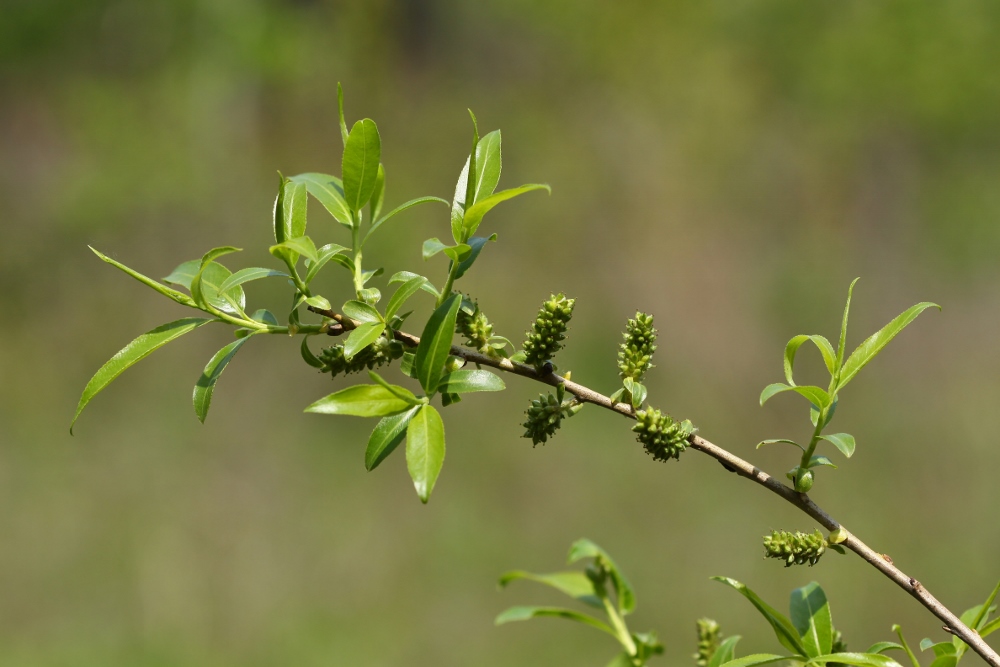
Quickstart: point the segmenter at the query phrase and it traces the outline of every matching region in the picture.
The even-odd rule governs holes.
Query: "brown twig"
[[[1000,657],[975,630],[971,629],[926,589],[920,582],[906,574],[894,565],[891,559],[871,548],[841,525],[804,493],[800,493],[741,458],[698,435],[693,435],[689,440],[691,447],[716,459],[725,469],[759,484],[798,508],[829,530],[844,529],[848,535],[841,545],[854,552],[912,596],[945,624],[945,630],[961,638],[992,667],[1000,667]],[[562,385],[580,401],[593,404],[634,419],[635,412],[631,405],[613,401],[607,396],[552,373],[542,373],[532,366],[484,354],[476,350],[455,345],[451,349],[451,354],[482,366],[486,366],[532,379],[553,386]],[[400,331],[394,331],[395,338],[411,348],[419,345],[419,337]],[[310,308],[314,312],[342,323],[355,324],[350,319],[332,311]]]

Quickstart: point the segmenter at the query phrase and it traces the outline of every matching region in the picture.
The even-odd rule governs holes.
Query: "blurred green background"
[[[616,347],[625,318],[641,308],[655,314],[661,338],[656,369],[647,377],[653,403],[700,425],[704,435],[778,475],[795,463],[788,449],[752,450],[763,437],[808,437],[802,401],[784,395],[758,408],[759,389],[781,378],[782,345],[797,332],[836,335],[847,284],[858,275],[851,345],[918,300],[936,300],[945,310],[925,313],[848,389],[834,424],[859,440],[857,456],[837,471],[821,471],[813,497],[956,610],[981,602],[1000,574],[996,416],[1000,393],[1000,77],[1000,5],[986,0],[945,2],[733,2],[361,0],[5,0],[0,11],[0,191],[4,218],[0,258],[0,664],[28,666],[603,665],[615,649],[602,635],[552,619],[494,629],[491,619],[509,604],[560,600],[527,584],[497,593],[495,578],[506,569],[558,570],[572,539],[587,535],[612,552],[638,588],[635,630],[656,629],[668,648],[658,664],[691,665],[695,617],[712,615],[747,653],[778,646],[748,603],[707,577],[720,573],[742,579],[781,608],[792,588],[817,578],[832,598],[834,621],[857,651],[903,624],[911,641],[944,636],[936,619],[857,558],[829,555],[813,570],[763,560],[760,539],[770,528],[814,529],[808,518],[696,452],[663,466],[646,457],[622,420],[586,409],[543,448],[520,438],[522,411],[541,387],[513,377],[500,397],[473,396],[446,412],[449,456],[430,505],[420,506],[399,455],[369,475],[361,464],[370,421],[301,414],[307,403],[341,386],[302,364],[294,342],[276,336],[249,344],[223,376],[206,426],[197,424],[189,393],[208,357],[231,338],[221,327],[201,330],[149,357],[93,401],[71,439],[66,430],[80,391],[93,372],[132,337],[186,313],[93,257],[87,243],[153,277],[224,243],[247,248],[230,267],[265,264],[276,172],[340,171],[335,82],[345,85],[348,118],[372,117],[380,124],[390,206],[425,193],[449,197],[469,144],[468,106],[485,130],[503,128],[505,168],[500,187],[535,181],[550,182],[553,196],[533,194],[496,209],[483,228],[500,234],[464,282],[504,334],[518,341],[542,299],[560,289],[579,298],[569,344],[559,363],[595,389],[614,389]],[[444,261],[421,262],[420,241],[449,233],[445,212],[429,206],[409,213],[368,253],[388,270],[423,270],[440,282]],[[323,242],[344,240],[325,211],[313,209],[311,232]],[[251,307],[281,308],[280,288],[250,286]],[[348,285],[334,267],[323,280],[326,294],[340,298]],[[803,376],[822,370],[810,353],[803,358]]]

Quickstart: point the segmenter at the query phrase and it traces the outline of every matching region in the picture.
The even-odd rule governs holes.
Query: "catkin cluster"
[[[703,618],[696,621],[698,638],[697,653],[692,656],[695,659],[697,667],[706,667],[719,646],[719,642],[721,634],[719,625],[715,620],[707,618]]]
[[[359,351],[349,360],[344,356],[344,344],[339,344],[323,349],[318,357],[323,364],[321,371],[330,373],[335,377],[340,374],[347,374],[359,372],[366,369],[371,370],[384,365],[401,357],[404,351],[402,344],[398,341],[391,341],[383,336],[378,338],[373,344]]]
[[[631,430],[637,434],[637,440],[642,443],[645,449],[655,460],[666,461],[672,458],[679,459],[680,454],[687,448],[689,438],[696,430],[689,420],[678,422],[668,415],[652,408],[636,412],[636,423]]]
[[[561,348],[576,300],[567,298],[560,292],[543,303],[534,322],[530,331],[526,332],[527,338],[522,346],[525,354],[525,362],[540,368],[548,361],[552,359]]]
[[[624,341],[621,343],[618,355],[618,365],[622,379],[629,378],[637,382],[641,381],[645,373],[652,367],[652,356],[656,349],[656,330],[653,326],[653,315],[637,312],[635,318],[627,321],[626,330],[623,334]]]
[[[804,564],[815,565],[826,550],[827,542],[820,531],[816,530],[813,534],[807,534],[797,531],[793,533],[789,531],[774,531],[769,535],[764,537],[765,557],[784,560],[786,567],[796,564]]]
[[[563,419],[578,412],[583,405],[574,401],[564,401],[562,397],[549,393],[532,400],[526,412],[527,418],[523,425],[526,430],[523,437],[532,439],[533,445],[544,444],[559,428]]]
[[[491,353],[492,349],[489,344],[490,339],[493,335],[493,326],[485,315],[480,309],[478,303],[474,303],[474,310],[471,314],[466,311],[464,307],[459,310],[456,322],[456,329],[459,334],[466,338],[467,345],[485,354]]]

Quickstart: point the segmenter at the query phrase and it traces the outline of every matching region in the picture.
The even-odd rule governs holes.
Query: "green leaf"
[[[128,267],[106,256],[92,247],[88,246],[95,255],[103,261],[114,266],[132,277],[163,295],[178,303],[191,307],[197,307],[195,303],[189,296],[168,287],[135,271]]]
[[[253,335],[250,335],[230,343],[217,352],[209,361],[194,387],[193,396],[193,404],[198,419],[203,423],[207,417],[216,383],[228,364],[240,349]]]
[[[313,241],[307,236],[303,236],[288,239],[280,243],[269,248],[269,252],[273,255],[277,257],[287,256],[289,263],[294,264],[299,254],[313,262],[318,262],[318,251]],[[287,254],[289,250],[293,254]]]
[[[954,655],[956,652],[956,646],[951,642],[935,642],[929,638],[924,638],[919,644],[921,651],[925,651],[931,649],[936,656],[949,655]]]
[[[931,664],[930,667],[956,667],[959,659],[957,655],[952,654],[938,655]]]
[[[842,367],[844,357],[849,314],[853,289],[860,278],[855,278],[850,284],[842,321],[842,326],[840,334],[836,362],[836,366],[838,370]]]
[[[437,389],[440,393],[447,393],[460,394],[464,393],[500,391],[505,389],[505,385],[500,377],[486,370],[456,370],[442,377]]]
[[[511,581],[520,580],[528,580],[549,586],[565,594],[593,607],[602,608],[603,604],[598,596],[590,579],[583,572],[571,571],[547,574],[535,574],[519,570],[508,572],[502,575],[498,583],[501,588],[506,587]]]
[[[448,205],[448,201],[438,197],[426,196],[411,200],[397,207],[374,222],[366,234],[362,243],[364,244],[380,226],[398,214],[415,206],[425,203],[436,202],[440,202]]]
[[[343,186],[341,180],[331,175],[319,173],[305,173],[291,177],[290,180],[304,184],[308,193],[321,203],[337,222],[349,228],[352,226],[352,215],[343,194]]]
[[[849,434],[843,433],[822,435],[821,434],[820,438],[832,443],[846,458],[850,458],[854,453],[856,444],[854,437]]]
[[[304,302],[310,306],[317,309],[326,311],[331,309],[332,305],[328,299],[320,295],[314,295],[305,298]]]
[[[414,366],[421,385],[429,397],[434,395],[442,377],[445,363],[450,353],[458,310],[461,304],[461,294],[452,294],[442,305],[437,308],[428,320],[423,330],[420,342],[415,353]]]
[[[599,620],[588,615],[568,609],[553,607],[529,606],[516,606],[508,609],[500,614],[495,621],[495,625],[502,625],[509,622],[524,621],[538,617],[552,617],[561,618],[582,623],[598,629],[617,638],[617,634],[611,627]]]
[[[997,608],[992,604],[1000,592],[1000,583],[998,583],[986,600],[984,604],[975,606],[963,613],[960,620],[978,632],[982,630],[988,618]],[[969,649],[968,645],[957,636],[953,636],[952,640],[956,647],[959,659]]]
[[[811,458],[806,467],[811,468],[823,466],[831,467],[836,469],[837,467],[828,457],[820,455],[816,455]]]
[[[820,387],[807,385],[805,386],[790,386],[783,383],[775,383],[765,387],[760,396],[760,404],[762,405],[774,395],[788,391],[793,391],[805,397],[812,404],[820,408],[826,407],[830,402],[830,397],[828,393]]]
[[[462,222],[465,210],[465,200],[468,189],[468,179],[470,158],[467,158],[463,167],[456,185],[451,212],[451,225],[453,236],[455,243],[462,243]]]
[[[469,240],[467,245],[472,249],[469,253],[460,263],[455,275],[456,280],[462,277],[471,267],[478,257],[483,248],[487,242],[496,241],[497,237],[496,232],[489,237],[474,237]]]
[[[302,237],[306,234],[307,218],[307,185],[301,182],[297,182],[290,179],[284,183],[285,192],[283,200],[284,211],[283,215],[284,231],[284,240],[288,240]]]
[[[794,387],[793,372],[794,360],[799,347],[807,341],[812,342],[820,352],[831,377],[836,371],[836,364],[835,353],[830,343],[825,337],[818,335],[799,335],[792,338],[786,345],[784,356],[784,370],[786,382]]]
[[[476,172],[473,202],[477,202],[491,195],[494,191],[499,181],[502,166],[501,155],[501,135],[500,130],[495,130],[483,136],[477,143],[475,153],[475,168]]]
[[[350,209],[356,213],[370,200],[375,188],[380,160],[380,139],[376,124],[371,119],[364,119],[356,122],[350,132],[343,152],[342,170],[345,199]]]
[[[791,657],[772,654],[754,654],[738,658],[722,664],[722,667],[754,667],[758,665],[762,665],[792,659]]]
[[[878,654],[888,650],[896,650],[905,651],[905,647],[898,643],[894,642],[888,642],[884,641],[882,642],[877,642],[868,648],[865,653],[872,654]]]
[[[850,665],[857,667],[901,667],[896,661],[889,657],[884,655],[871,653],[862,653],[840,652],[812,658],[811,662],[822,664],[831,663]]]
[[[476,118],[473,112],[469,109],[469,113],[473,123],[474,131],[472,145],[470,151],[470,160],[466,192],[464,201],[466,211],[473,205],[475,198],[476,178],[479,171],[477,168],[477,149],[480,138],[478,130],[478,126]]]
[[[406,459],[409,472],[420,500],[424,503],[428,502],[443,464],[445,449],[444,425],[437,410],[432,405],[423,405],[411,419],[407,427]]]
[[[220,291],[219,287],[232,276],[231,272],[224,266],[216,262],[210,262],[202,268],[192,281],[191,290],[196,302],[202,306],[206,305],[231,314],[238,314],[241,309],[245,307],[245,294],[241,286],[236,286],[225,292]]]
[[[634,667],[635,663],[628,652],[621,652],[614,657],[610,662],[605,665],[605,667]]]
[[[339,81],[338,83],[338,107],[339,123],[342,136],[342,140],[346,148],[349,135],[345,121],[343,97],[343,90]]]
[[[787,649],[799,655],[804,656],[808,655],[800,639],[797,631],[789,619],[771,607],[752,591],[742,583],[727,577],[715,576],[710,579],[721,582],[733,588],[746,597],[770,624],[779,642]]]
[[[232,288],[243,284],[249,282],[268,277],[282,277],[289,278],[288,274],[282,272],[260,267],[243,268],[227,277],[219,287],[219,292],[227,292]]]
[[[300,347],[300,355],[307,364],[315,368],[323,369],[324,363],[312,353],[308,345],[308,340],[311,335],[303,335]]]
[[[344,314],[351,318],[365,323],[380,322],[384,321],[380,313],[372,306],[366,303],[354,300],[346,302],[342,308]]]
[[[838,383],[838,390],[846,386],[851,379],[865,366],[897,335],[921,313],[928,308],[935,307],[941,310],[939,305],[929,302],[922,302],[911,307],[898,316],[880,330],[864,341],[848,358],[843,365]]]
[[[807,651],[807,656],[812,657],[828,654],[832,648],[833,629],[830,608],[825,593],[818,583],[812,582],[791,592],[790,611],[792,624],[798,632],[802,643]]]
[[[784,443],[793,445],[804,451],[804,447],[792,440],[788,439],[769,439],[761,441],[756,448],[758,449],[762,446],[769,444]]]
[[[462,224],[462,238],[470,238],[478,228],[485,214],[502,202],[534,190],[545,190],[551,194],[551,189],[548,185],[540,184],[528,184],[516,188],[505,190],[491,195],[476,203],[464,213]]]
[[[386,319],[391,319],[408,299],[416,293],[426,283],[426,279],[421,276],[416,276],[401,285],[395,292],[387,304],[385,313]]]
[[[373,430],[369,439],[365,454],[365,466],[368,471],[373,470],[392,453],[405,438],[409,422],[419,409],[419,405],[402,413],[382,418]]]
[[[184,262],[179,265],[167,276],[163,278],[164,282],[181,286],[190,291],[192,281],[201,268],[201,258]]]
[[[417,277],[423,277],[418,274],[407,271],[400,271],[393,275],[388,282],[392,284],[396,282],[405,282]],[[425,282],[420,288],[438,298],[440,293],[428,279],[424,278]]]
[[[380,385],[355,385],[329,395],[315,402],[306,408],[305,412],[366,417],[378,417],[392,415],[407,411],[412,407],[411,403],[400,398]]]
[[[444,250],[448,246],[435,237],[425,240],[422,247],[422,256],[425,261]]]
[[[375,342],[383,332],[386,326],[384,322],[371,322],[363,324],[352,330],[344,344],[344,354],[346,359],[350,360],[358,352]]]
[[[913,667],[921,667],[920,663],[916,656],[906,641],[903,635],[901,627],[899,624],[894,624],[891,629],[896,633],[900,641],[900,642],[911,661]]]
[[[275,315],[266,309],[258,309],[251,317],[253,320],[274,326],[279,326],[279,323]]]
[[[1000,616],[992,621],[984,625],[980,633],[981,636],[984,637],[999,629],[1000,629]]]
[[[378,166],[375,186],[370,203],[370,220],[374,221],[378,219],[380,213],[383,205],[385,184],[385,175],[384,166],[380,163]]]
[[[763,406],[769,399],[775,395],[792,389],[792,386],[782,383],[772,383],[764,388],[759,398],[760,405]]]
[[[340,245],[331,243],[318,248],[316,252],[317,258],[315,261],[307,258],[305,265],[307,272],[304,281],[308,286],[319,272],[334,256],[349,250],[348,248]],[[353,274],[353,262],[349,268]],[[350,262],[349,258],[344,257],[347,261]]]
[[[609,554],[591,540],[581,539],[572,544],[568,556],[568,562],[572,563],[584,558],[591,558],[600,559],[611,575],[612,582],[618,599],[618,610],[623,616],[634,611],[636,602],[634,593],[631,585]]]
[[[719,646],[712,655],[708,663],[707,667],[721,667],[722,664],[731,661],[735,658],[735,647],[741,638],[738,634],[722,640]]]
[[[105,363],[94,375],[85,386],[70,426],[70,432],[86,405],[100,392],[124,371],[156,350],[175,339],[213,320],[201,318],[184,318],[160,326],[137,337]]]
[[[426,401],[419,399],[410,391],[400,386],[390,384],[377,373],[373,371],[369,370],[368,374],[371,379],[396,396],[414,406],[418,406],[426,403]]]

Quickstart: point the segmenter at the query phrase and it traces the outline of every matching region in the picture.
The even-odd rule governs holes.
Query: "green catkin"
[[[815,565],[826,550],[828,544],[820,531],[816,530],[813,534],[807,534],[797,531],[793,533],[789,531],[774,531],[769,535],[764,537],[765,557],[784,560],[786,567],[796,564],[804,564]]]
[[[847,643],[843,639],[842,634],[839,630],[835,630],[833,636],[831,653],[847,652],[848,647]]]
[[[401,357],[404,351],[401,343],[395,340],[391,341],[381,336],[371,345],[359,351],[349,361],[344,357],[344,344],[338,344],[321,351],[319,358],[323,365],[321,372],[330,372],[333,377],[342,374],[349,374],[377,368]]]
[[[652,408],[636,412],[636,424],[631,430],[637,434],[637,440],[642,443],[645,449],[655,460],[666,461],[672,458],[679,459],[680,454],[687,448],[690,436],[698,430],[687,420],[679,422],[668,415]]]
[[[527,419],[522,425],[526,430],[522,437],[531,438],[534,445],[543,444],[554,435],[561,425],[563,418],[571,416],[582,408],[582,404],[578,403],[573,400],[565,401],[559,396],[549,393],[540,395],[538,399],[532,400],[526,413]]]
[[[493,352],[489,342],[493,334],[493,326],[485,315],[480,309],[478,303],[474,303],[474,311],[471,315],[463,309],[459,309],[456,324],[456,329],[459,334],[466,338],[467,345],[476,349],[482,353],[489,354]]]
[[[621,343],[618,355],[618,366],[621,379],[630,378],[639,383],[647,371],[652,367],[652,356],[656,349],[656,330],[653,326],[653,316],[637,311],[635,318],[627,321],[626,330],[623,334],[624,341]]]
[[[554,295],[542,305],[522,347],[525,355],[525,362],[534,366],[539,369],[548,361],[563,347],[562,342],[565,338],[565,334],[575,303],[575,299],[567,299],[563,293]]]
[[[717,649],[718,649],[721,635],[719,625],[715,620],[706,618],[696,620],[698,641],[697,648],[697,653],[692,656],[695,659],[697,667],[706,667]]]

